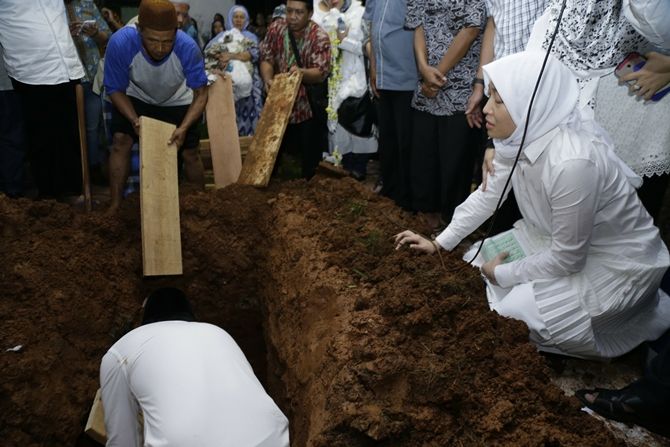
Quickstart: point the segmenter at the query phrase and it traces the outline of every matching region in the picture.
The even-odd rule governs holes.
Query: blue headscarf
[[[227,21],[227,29],[230,30],[234,29],[233,22],[233,17],[236,11],[242,11],[245,15],[245,21],[243,26],[241,32],[245,37],[257,43],[258,43],[258,37],[253,33],[247,29],[249,25],[250,21],[250,17],[248,11],[244,6],[240,5],[234,5],[229,11]]]

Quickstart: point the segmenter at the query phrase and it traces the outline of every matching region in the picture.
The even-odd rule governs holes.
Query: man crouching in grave
[[[177,126],[168,143],[176,145],[183,160],[184,173],[187,181],[204,187],[204,169],[199,154],[199,134],[196,126],[207,103],[207,81],[203,58],[197,44],[181,30],[177,30],[177,17],[174,5],[167,0],[142,0],[139,7],[139,18],[136,26],[127,26],[113,34],[108,44],[105,61],[104,86],[114,106],[112,121],[113,142],[109,160],[111,202],[110,213],[118,209],[129,173],[131,148],[140,133],[140,116],[148,116]]]
[[[177,288],[168,287],[155,290],[145,301],[142,325],[126,334],[111,347],[101,361],[100,377],[107,447],[173,446],[184,447],[289,447],[288,420],[263,388],[241,350],[230,335],[217,326],[196,321],[189,302],[184,293]],[[138,421],[138,414],[143,415],[143,427]]]

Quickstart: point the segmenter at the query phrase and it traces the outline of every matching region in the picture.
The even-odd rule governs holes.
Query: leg
[[[199,187],[204,189],[205,184],[204,171],[204,167],[200,155],[199,146],[182,150],[185,177],[187,181],[196,185]]]
[[[381,194],[393,199],[398,205],[404,208],[410,208],[410,158],[412,143],[412,116],[411,101],[413,92],[403,92],[381,91],[379,100],[377,104],[378,110],[379,143],[378,147],[381,175],[383,183]]]
[[[450,221],[455,208],[469,195],[473,169],[473,159],[474,151],[469,147],[470,137],[470,129],[464,114],[455,114],[451,116],[436,117],[437,125],[436,132],[437,136],[436,141],[439,160],[439,189],[440,211],[445,221]]]
[[[109,158],[109,167],[110,189],[111,200],[109,212],[113,212],[117,210],[122,199],[124,187],[128,178],[130,159],[130,152],[133,142],[133,138],[127,134],[116,132],[113,136],[112,147]]]
[[[20,196],[23,192],[23,183],[24,141],[24,129],[21,105],[17,93],[13,91],[0,91],[0,191],[5,193],[11,197],[15,197]]]
[[[91,169],[100,166],[102,162],[102,156],[99,147],[99,134],[100,122],[102,111],[102,105],[100,97],[92,91],[92,86],[89,82],[82,83],[84,91],[85,102],[86,132],[88,151],[88,158]]]
[[[439,163],[437,143],[438,135],[439,118],[428,113],[414,110],[413,117],[412,153],[410,167],[410,189],[412,193],[412,206],[414,210],[424,213],[437,214],[440,210],[439,181],[441,173]],[[432,217],[430,224],[434,227],[438,222]]]
[[[670,174],[664,174],[662,175],[654,175],[650,177],[644,177],[642,186],[638,190],[638,195],[643,204],[656,223],[658,220],[662,206],[664,202],[663,200],[667,189],[670,178]]]

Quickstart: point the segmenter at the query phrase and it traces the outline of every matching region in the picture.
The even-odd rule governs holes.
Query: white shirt
[[[100,375],[108,447],[164,446],[187,447],[289,447],[288,420],[265,392],[244,355],[232,338],[222,329],[210,324],[180,321],[166,321],[142,326],[128,333],[112,346],[102,360]],[[143,435],[137,420],[139,411],[144,415]]]
[[[670,1],[666,0],[623,0],[622,5],[622,9],[626,18],[640,34],[657,46],[666,50],[670,49]]]
[[[85,74],[70,33],[63,0],[1,0],[0,5],[0,43],[4,48],[4,61],[9,76],[23,83],[35,85],[55,85],[83,78]]]
[[[527,225],[535,236],[546,239],[549,243],[548,248],[516,261],[498,265],[494,272],[498,285],[505,288],[539,279],[549,279],[567,276],[582,270],[590,253],[609,254],[614,258],[633,260],[655,265],[660,253],[668,253],[651,218],[636,197],[636,192],[617,165],[609,159],[605,148],[589,144],[570,144],[570,139],[579,137],[577,133],[556,128],[525,147],[511,181],[520,210]],[[495,175],[489,179],[486,192],[480,188],[456,209],[451,223],[436,240],[446,250],[452,250],[459,242],[482,224],[493,212],[514,160],[499,157],[497,153],[494,162]]]

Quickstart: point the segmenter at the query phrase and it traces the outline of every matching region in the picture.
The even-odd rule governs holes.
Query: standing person
[[[435,231],[441,229],[441,219],[449,220],[455,208],[467,196],[472,178],[473,152],[470,147],[470,131],[465,114],[466,105],[472,90],[472,85],[478,67],[481,38],[480,34],[485,24],[486,12],[483,0],[468,0],[457,4],[450,0],[408,0],[406,26],[414,31],[414,44],[416,60],[422,79],[416,88],[412,102],[413,112],[413,134],[410,178],[412,209],[425,214],[426,221]]]
[[[169,142],[175,144],[183,157],[185,178],[192,183],[204,188],[204,170],[199,153],[199,136],[197,126],[207,102],[207,82],[202,55],[195,42],[177,27],[177,19],[174,7],[168,0],[142,0],[139,9],[139,20],[136,27],[127,26],[113,34],[109,42],[105,60],[104,79],[105,90],[114,105],[112,121],[113,144],[110,156],[110,189],[111,197],[110,212],[115,211],[120,204],[125,183],[128,177],[131,146],[139,137],[139,116],[146,116],[169,122],[177,126]]]
[[[378,99],[378,115],[380,171],[383,183],[381,194],[394,200],[396,204],[406,209],[410,209],[410,191],[409,176],[412,133],[412,120],[411,103],[418,76],[413,48],[413,32],[403,27],[407,11],[407,0],[367,0],[364,19],[371,23],[370,43],[372,48],[370,66],[370,84],[373,92]]]
[[[3,0],[0,4],[0,44],[4,49],[4,63],[13,86],[21,100],[25,120],[29,159],[39,198],[63,198],[80,194],[82,185],[75,88],[85,74],[68,28],[65,5],[62,0],[37,0],[30,2],[22,0]]]
[[[503,316],[523,321],[528,325],[531,339],[540,350],[584,358],[611,358],[625,354],[643,342],[657,338],[670,327],[670,298],[659,290],[661,280],[670,263],[670,255],[650,217],[638,199],[634,188],[640,180],[613,152],[608,139],[591,118],[584,117],[578,105],[579,89],[572,72],[553,56],[548,59],[525,133],[527,110],[546,52],[532,51],[508,56],[485,66],[484,73],[490,97],[484,109],[488,131],[496,146],[494,162],[495,175],[490,176],[486,190],[480,187],[457,208],[449,226],[432,242],[407,230],[396,236],[396,242],[429,254],[444,249],[451,250],[491,216],[511,171],[524,134],[525,143],[511,180],[523,218],[505,236],[517,241],[522,250],[513,250],[514,258],[506,262],[509,252],[496,254],[481,266],[491,309]]]
[[[377,140],[370,129],[369,133],[357,135],[347,130],[339,123],[340,107],[347,98],[364,98],[368,93],[368,86],[363,49],[366,38],[363,25],[364,8],[358,0],[315,0],[313,20],[327,32],[331,41],[331,75],[329,79],[328,100],[329,151],[332,155],[335,151],[342,155],[342,165],[355,179],[362,180],[366,175],[366,167],[369,155],[377,151]]]
[[[622,11],[628,22],[642,35],[646,38],[646,42],[635,49],[647,58],[645,65],[638,71],[626,76],[621,80],[627,82],[621,86],[613,72],[601,78],[596,96],[595,114],[598,121],[612,137],[617,154],[639,175],[643,178],[643,185],[637,190],[640,199],[654,219],[659,218],[670,179],[670,94],[657,101],[650,101],[652,95],[670,84],[670,2],[660,0],[624,1]]]
[[[289,447],[288,420],[264,390],[243,353],[233,339],[223,330],[211,324],[196,322],[189,301],[181,290],[173,288],[162,288],[153,292],[146,300],[142,325],[126,334],[109,349],[101,361],[100,379],[107,436],[107,447],[133,447],[162,445],[177,446],[225,447]],[[137,415],[143,413],[144,427],[139,427]]]
[[[190,3],[187,1],[172,1],[176,10],[179,29],[186,33],[188,35],[195,41],[199,48],[203,46],[198,33],[197,27],[190,16]]]
[[[93,89],[93,82],[97,74],[99,62],[107,44],[111,31],[93,0],[65,0],[68,15],[70,30],[80,58],[84,66],[86,75],[81,83],[84,91],[86,131],[86,137],[88,152],[88,157],[92,178],[98,179],[102,178],[102,166],[106,161],[106,150],[101,149],[99,144],[100,138],[99,132],[102,116],[102,104],[100,96]]]
[[[25,139],[23,114],[20,99],[15,91],[4,67],[2,46],[0,46],[0,192],[10,197],[19,197],[23,194],[24,184],[23,174],[24,168]]]
[[[301,156],[301,170],[303,178],[311,178],[314,174],[322,153],[327,147],[326,109],[327,93],[324,88],[321,92],[309,91],[312,97],[308,97],[307,86],[318,86],[325,87],[323,84],[330,71],[330,41],[324,30],[311,20],[313,9],[313,0],[288,0],[286,7],[286,20],[275,21],[269,28],[265,39],[261,44],[261,75],[267,92],[272,87],[274,74],[301,71],[303,78],[282,144],[283,148],[296,150]],[[298,54],[293,50],[292,39],[298,50]]]
[[[225,30],[225,20],[221,14],[217,13],[211,25],[210,31],[210,35],[207,43],[209,44],[214,38]]]
[[[234,28],[240,31],[245,38],[249,40],[251,44],[248,49],[237,53],[221,53],[219,56],[220,63],[224,65],[231,60],[237,60],[250,63],[252,71],[252,88],[251,95],[240,99],[235,102],[235,106],[238,130],[239,136],[244,136],[253,135],[263,106],[263,82],[261,78],[258,66],[259,62],[259,56],[258,37],[252,32],[248,30],[249,24],[249,14],[246,8],[240,5],[236,5],[231,8],[228,14],[227,26],[230,30]]]

